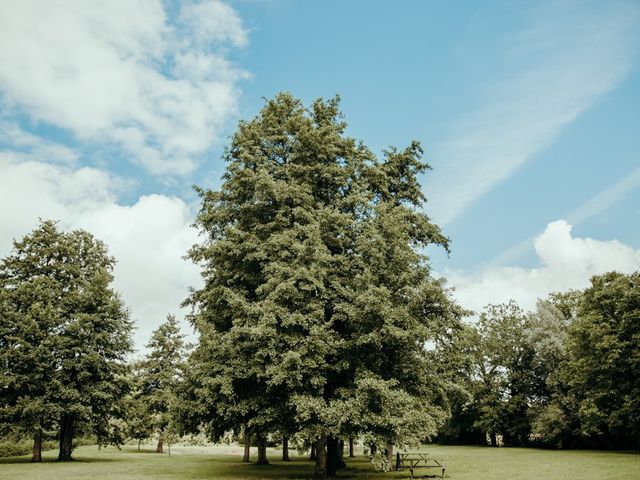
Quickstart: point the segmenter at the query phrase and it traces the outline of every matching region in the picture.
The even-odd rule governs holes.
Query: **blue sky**
[[[149,0],[138,5],[125,1],[101,7],[78,0],[44,8],[40,2],[5,2],[0,9],[0,256],[9,252],[11,239],[29,232],[39,217],[59,219],[64,228],[85,227],[107,242],[119,262],[115,280],[139,325],[138,343],[170,312],[176,313],[189,285],[198,285],[198,271],[180,257],[197,236],[189,227],[198,203],[190,185],[216,186],[224,168],[219,155],[239,118],[251,118],[260,108],[264,98],[286,89],[306,102],[340,93],[349,133],[378,152],[389,145],[403,146],[413,139],[421,141],[433,170],[422,178],[429,212],[452,240],[452,255],[430,250],[436,273],[447,277],[462,304],[477,311],[483,304],[516,298],[525,308],[534,308],[536,298],[555,290],[585,286],[590,276],[611,269],[632,271],[640,267],[640,6],[637,2],[305,1],[160,2]]]

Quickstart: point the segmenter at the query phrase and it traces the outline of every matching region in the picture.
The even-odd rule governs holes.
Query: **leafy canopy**
[[[363,144],[345,135],[346,124],[341,118],[338,98],[315,101],[308,109],[287,93],[266,102],[262,111],[251,121],[241,122],[226,152],[227,167],[220,190],[198,189],[203,202],[196,221],[206,239],[191,249],[189,257],[203,267],[204,287],[193,292],[186,302],[195,309],[190,319],[200,332],[200,342],[191,359],[190,391],[184,395],[194,404],[193,426],[199,420],[208,424],[214,434],[244,425],[251,431],[299,430],[313,437],[362,433],[387,442],[413,442],[433,434],[446,413],[435,402],[433,376],[429,376],[430,362],[424,345],[456,322],[463,312],[453,304],[441,281],[433,280],[423,248],[433,243],[448,249],[448,240],[423,212],[424,198],[417,177],[429,167],[421,161],[422,150],[416,141],[403,150],[389,148],[381,161]]]

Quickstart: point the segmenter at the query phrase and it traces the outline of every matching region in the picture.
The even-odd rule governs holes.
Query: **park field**
[[[171,458],[167,454],[159,455],[143,449],[140,453],[133,447],[99,449],[94,446],[83,446],[75,451],[75,461],[70,463],[55,463],[56,451],[45,452],[45,463],[31,464],[28,457],[0,458],[0,480],[173,480],[234,479],[238,480],[277,479],[310,479],[314,470],[312,463],[302,457],[293,457],[291,462],[278,462],[279,451],[269,449],[271,465],[265,466],[240,463],[240,448],[228,447],[172,447]],[[625,480],[640,479],[640,453],[590,451],[560,451],[529,449],[430,445],[424,449],[447,465],[446,478],[461,480],[481,479],[502,480]],[[373,471],[364,455],[348,460],[348,468],[339,472],[339,478],[408,478],[408,471],[383,473]]]

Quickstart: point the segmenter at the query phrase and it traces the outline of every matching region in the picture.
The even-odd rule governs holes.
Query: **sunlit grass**
[[[44,464],[31,464],[28,457],[6,458],[0,460],[0,480],[24,479],[29,480],[106,479],[140,480],[259,479],[309,479],[313,472],[313,464],[303,457],[294,457],[292,462],[279,462],[280,451],[269,449],[271,465],[265,466],[241,463],[241,448],[201,447],[172,447],[172,456],[156,454],[148,447],[139,452],[133,447],[97,449],[91,445],[75,450],[75,461],[70,463],[55,463],[56,451],[45,452]],[[424,448],[447,465],[446,477],[458,480],[484,479],[501,480],[574,480],[630,480],[640,478],[640,454],[632,453],[589,451],[557,451],[530,449],[448,446],[433,445]],[[353,459],[347,459],[348,469],[340,470],[340,478],[407,478],[409,472],[374,473],[364,455]],[[433,476],[435,471],[423,471]]]

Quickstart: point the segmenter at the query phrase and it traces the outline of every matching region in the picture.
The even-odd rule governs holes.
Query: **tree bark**
[[[375,455],[377,452],[377,448],[376,444],[372,443],[370,446],[370,453],[371,455]]]
[[[72,459],[73,441],[75,433],[75,418],[71,415],[63,414],[60,425],[59,450],[58,461],[71,461]]]
[[[349,456],[350,458],[354,458],[355,457],[354,450],[354,441],[353,437],[349,437]]]
[[[164,433],[165,432],[161,431],[160,432],[156,449],[156,453],[163,453],[164,437]]]
[[[289,437],[283,436],[283,445],[282,460],[285,461],[290,461],[289,455],[288,438]]]
[[[312,441],[311,443],[310,460],[315,461],[317,457],[317,441]]]
[[[331,478],[335,477],[338,469],[345,466],[343,459],[341,457],[339,447],[340,443],[338,439],[334,437],[330,436],[326,440],[326,468],[327,476]]]
[[[246,463],[250,462],[250,454],[251,438],[251,434],[245,430],[244,437],[244,452],[242,462]]]
[[[497,446],[497,437],[495,432],[491,432],[490,435],[490,440],[492,448]]]
[[[326,441],[326,437],[320,437],[316,443],[316,455],[315,459],[316,461],[314,474],[315,478],[323,479],[327,478],[327,460]]]
[[[32,451],[32,455],[31,462],[42,462],[42,428],[38,425],[34,434],[34,441]]]
[[[140,451],[141,441],[141,437],[140,439],[139,437],[138,442],[137,450]]]
[[[385,451],[387,459],[387,460],[389,463],[389,465],[393,465],[393,444],[387,444],[386,447]]]
[[[258,458],[256,464],[259,465],[265,465],[269,464],[266,453],[266,439],[263,434],[258,434],[257,437],[258,454]]]

